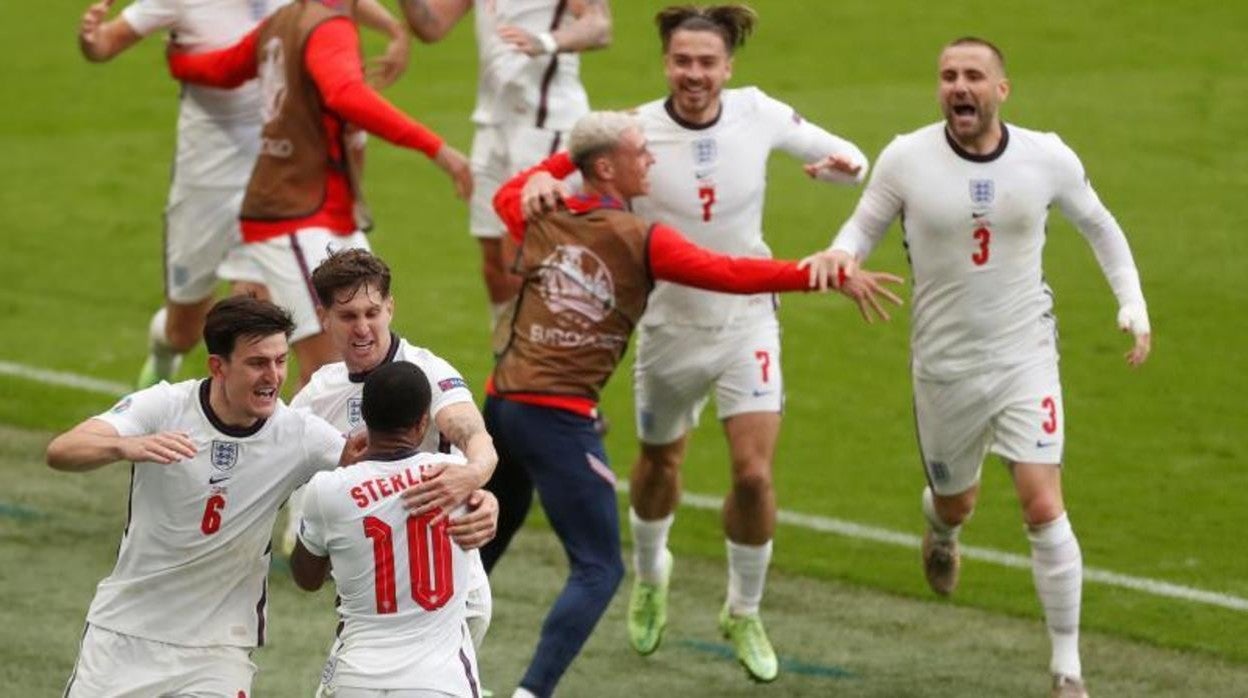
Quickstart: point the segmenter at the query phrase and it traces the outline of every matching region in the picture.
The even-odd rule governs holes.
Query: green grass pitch
[[[1137,373],[1121,361],[1129,342],[1114,329],[1114,301],[1083,239],[1056,213],[1051,222],[1045,272],[1057,295],[1067,420],[1066,497],[1088,566],[1248,598],[1243,434],[1248,432],[1246,339],[1248,220],[1248,77],[1241,47],[1248,44],[1248,9],[1235,3],[1089,0],[1081,3],[758,0],[760,31],[737,56],[733,85],[757,85],[875,156],[893,135],[936,120],[935,57],[941,43],[964,34],[984,35],[1003,46],[1014,86],[1005,117],[1023,126],[1056,131],[1080,154],[1099,193],[1126,229],[1141,270],[1155,330],[1153,358]],[[85,1],[0,5],[0,39],[8,59],[0,124],[0,207],[7,213],[0,269],[0,360],[129,383],[142,360],[147,319],[160,300],[160,220],[172,152],[177,86],[166,76],[156,37],[105,67],[88,65],[77,54],[73,35]],[[787,668],[777,689],[784,695],[926,696],[968,691],[978,695],[1037,695],[1044,689],[1047,649],[1029,572],[970,561],[957,596],[938,603],[927,591],[913,551],[782,525],[764,612]],[[68,674],[93,586],[110,569],[124,515],[124,467],[80,477],[51,473],[39,461],[47,436],[107,407],[112,398],[0,374],[0,547],[0,684],[5,695],[53,695]],[[781,308],[788,401],[775,474],[783,508],[914,533],[922,530],[917,498],[923,482],[913,438],[904,312],[889,325],[865,326],[842,298],[789,297]],[[450,185],[421,156],[373,141],[366,185],[379,225],[372,243],[395,267],[399,331],[451,360],[479,388],[489,368],[485,305],[464,206],[451,198]],[[1085,673],[1098,695],[1244,695],[1248,683],[1248,614],[1089,582],[1084,597]],[[754,692],[723,654],[712,622],[723,592],[723,539],[714,513],[682,509],[673,535],[679,567],[669,643],[648,662],[632,656],[623,639],[621,595],[565,683],[564,695],[743,695]],[[498,572],[494,629],[482,656],[487,685],[507,690],[517,681],[533,646],[541,613],[558,588],[561,556],[539,518]],[[328,598],[297,593],[279,569],[274,576],[272,646],[257,653],[259,695],[307,695],[315,682],[333,620]],[[467,151],[475,60],[466,24],[440,46],[413,46],[411,66],[389,97]],[[650,17],[660,3],[616,0],[614,45],[582,61],[594,106],[622,109],[658,97],[665,91]],[[793,160],[779,154],[772,162],[765,228],[776,255],[795,258],[825,244],[857,200],[857,192],[809,182]],[[981,505],[965,531],[966,543],[1026,555],[1027,547],[1007,475],[988,462]],[[691,447],[684,483],[691,492],[722,493],[729,482],[723,440],[709,412]],[[615,425],[607,444],[617,473],[624,474],[634,454],[628,359],[603,401]],[[907,272],[897,229],[871,260],[879,268]],[[198,374],[204,355],[197,351],[182,375]]]

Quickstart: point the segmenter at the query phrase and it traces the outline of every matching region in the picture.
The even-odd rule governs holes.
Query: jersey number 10
[[[431,526],[430,522],[439,512],[432,512],[419,517],[409,516],[406,520],[406,527],[411,594],[414,601],[427,611],[437,610],[449,601],[454,592],[451,546],[445,518]],[[368,516],[363,519],[364,535],[373,541],[377,614],[388,614],[397,612],[396,581],[392,527],[377,517]]]

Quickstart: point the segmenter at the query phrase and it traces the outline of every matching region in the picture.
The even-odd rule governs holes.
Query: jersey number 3
[[[978,250],[972,254],[971,259],[975,265],[980,266],[985,265],[989,258],[989,248],[991,237],[991,232],[989,228],[985,227],[979,227],[973,233],[973,237],[978,241],[979,245]]]
[[[439,512],[432,512],[419,517],[409,516],[406,520],[406,527],[411,594],[414,601],[427,611],[437,610],[449,601],[454,592],[451,547],[446,518],[431,526],[430,522]],[[393,544],[393,530],[387,523],[375,517],[369,516],[363,519],[364,535],[373,541],[376,596],[376,609],[378,614],[388,614],[397,612],[396,577]]]

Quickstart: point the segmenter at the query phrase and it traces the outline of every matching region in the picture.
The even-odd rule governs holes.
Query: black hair
[[[365,423],[370,431],[393,433],[407,430],[419,423],[429,409],[431,400],[431,390],[427,376],[417,365],[403,361],[395,361],[384,365],[370,372],[364,383],[361,410]]]

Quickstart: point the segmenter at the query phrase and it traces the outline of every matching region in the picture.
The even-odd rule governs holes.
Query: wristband
[[[542,48],[544,54],[553,54],[557,53],[559,49],[558,44],[552,33],[548,32],[544,32],[535,36],[537,41]]]

